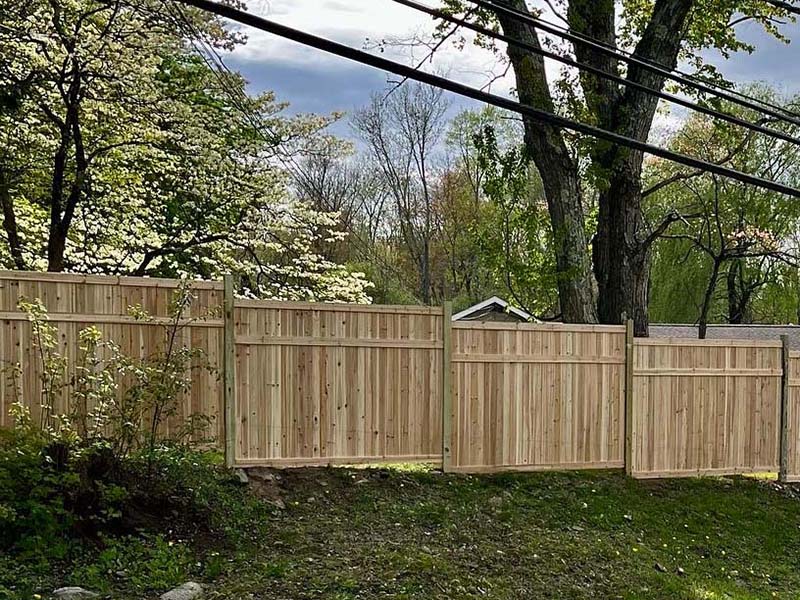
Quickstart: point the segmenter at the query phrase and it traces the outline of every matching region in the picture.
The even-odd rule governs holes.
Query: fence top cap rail
[[[749,347],[772,348],[782,348],[782,343],[779,339],[775,340],[722,339],[704,339],[673,337],[651,337],[649,338],[635,338],[635,345],[640,346],[671,346],[694,347]]]
[[[51,273],[24,271],[16,271],[0,270],[0,281],[32,281],[56,283],[78,283],[140,287],[152,287],[177,288],[182,282],[182,280],[161,278],[102,275],[71,273]],[[192,289],[223,290],[222,282],[202,280],[187,280]]]
[[[387,313],[408,314],[415,314],[433,316],[442,316],[443,312],[441,307],[431,307],[411,305],[384,305],[337,303],[280,301],[274,300],[241,299],[235,299],[235,308],[261,308],[287,310],[307,310],[341,312]]]
[[[626,330],[624,325],[573,324],[555,323],[521,323],[497,322],[453,321],[452,326],[453,329],[466,330],[496,330],[541,332],[556,331],[586,333],[617,333],[624,334]]]

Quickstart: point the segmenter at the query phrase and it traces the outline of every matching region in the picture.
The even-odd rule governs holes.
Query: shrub
[[[31,325],[33,345],[38,354],[41,400],[35,420],[18,398],[11,408],[17,429],[33,434],[37,431],[48,444],[58,444],[67,451],[84,451],[90,448],[108,448],[116,459],[144,449],[152,452],[160,442],[209,441],[201,437],[210,423],[206,415],[192,415],[169,435],[163,433],[165,421],[177,415],[181,398],[190,390],[193,369],[210,369],[201,350],[186,347],[179,343],[182,331],[192,323],[184,317],[194,297],[188,283],[184,282],[175,292],[169,304],[167,324],[156,324],[164,329],[163,348],[144,358],[126,356],[113,340],[103,340],[101,332],[91,325],[79,332],[79,351],[73,364],[58,351],[58,333],[41,301],[21,299],[18,307],[27,313]],[[5,367],[16,394],[20,388],[21,366],[17,363]],[[139,306],[129,307],[129,313],[140,321],[153,321],[152,317]],[[56,410],[62,404],[65,410]]]
[[[104,340],[98,328],[89,327],[80,332],[80,350],[72,362],[58,351],[57,332],[40,300],[22,300],[19,307],[28,313],[39,366],[41,395],[40,408],[33,413],[17,399],[12,405],[13,429],[0,431],[0,599],[31,596],[13,583],[16,578],[27,581],[54,575],[54,564],[63,565],[59,584],[74,578],[102,590],[116,577],[124,577],[130,589],[157,590],[180,583],[195,566],[185,536],[210,531],[224,534],[235,520],[228,517],[245,495],[215,455],[194,451],[192,441],[204,442],[208,420],[194,415],[167,435],[163,426],[168,418],[175,421],[181,398],[189,389],[193,369],[208,368],[201,352],[180,345],[181,331],[191,322],[184,318],[193,298],[188,285],[182,285],[170,302],[168,323],[164,327],[164,347],[146,358],[125,356],[112,340]],[[5,367],[15,391],[19,389],[23,370],[17,363]],[[153,319],[139,307],[129,311],[139,320]],[[219,563],[209,569],[219,571]]]

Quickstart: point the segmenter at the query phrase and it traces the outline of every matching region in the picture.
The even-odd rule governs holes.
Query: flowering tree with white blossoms
[[[243,79],[236,73],[218,72],[194,51],[192,36],[200,36],[215,47],[229,47],[244,42],[214,19],[193,11],[177,16],[172,7],[147,0],[135,7],[128,3],[87,0],[0,0],[3,21],[0,30],[0,205],[3,211],[3,242],[0,260],[7,268],[123,274],[216,278],[226,271],[238,274],[244,292],[257,296],[356,302],[369,302],[365,277],[325,258],[323,246],[338,237],[336,215],[311,210],[294,197],[279,158],[324,146],[315,142],[332,119],[319,117],[286,118],[272,95],[247,96]],[[181,28],[181,15],[190,28]]]

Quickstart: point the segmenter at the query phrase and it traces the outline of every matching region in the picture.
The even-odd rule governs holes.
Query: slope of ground
[[[241,565],[218,583],[215,598],[236,598],[251,594],[258,598],[748,598],[795,597],[800,585],[800,504],[790,489],[745,478],[632,482],[619,473],[528,474],[476,477],[443,475],[429,472],[312,469],[280,473],[275,481],[251,478],[257,489],[286,508],[271,521],[251,558],[240,557]]]
[[[26,566],[24,555],[0,557],[0,598],[44,596],[57,585],[84,585],[113,598],[153,598],[173,584],[192,579],[208,584],[207,599],[269,599],[622,598],[735,599],[800,597],[800,504],[794,488],[748,478],[634,482],[618,472],[506,474],[494,476],[444,475],[427,469],[307,469],[251,472],[248,492],[238,481],[215,467],[215,485],[192,484],[186,493],[199,490],[193,506],[206,505],[213,513],[213,527],[175,529],[171,524],[181,521],[174,512],[163,515],[163,523],[153,523],[154,514],[142,521],[142,536],[108,542],[57,568]],[[20,581],[11,584],[16,568]]]

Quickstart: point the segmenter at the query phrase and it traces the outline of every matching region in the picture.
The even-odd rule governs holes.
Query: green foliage
[[[786,196],[687,170],[656,160],[650,164],[648,179],[656,191],[647,197],[647,209],[652,223],[674,218],[654,252],[651,303],[652,321],[695,323],[702,315],[704,297],[708,292],[708,318],[710,322],[752,322],[775,323],[796,322],[798,315],[797,275],[798,259],[797,229],[800,222],[800,204]],[[713,122],[705,117],[695,116],[688,121],[671,142],[676,150],[793,186],[800,184],[799,152],[797,146],[776,139],[753,135],[736,128]],[[752,87],[747,91],[774,103],[790,103],[768,88]],[[734,106],[724,106],[727,111],[754,122],[758,115]],[[797,126],[775,124],[787,133],[797,135]],[[715,261],[718,265],[717,282],[713,279]],[[659,188],[661,181],[672,183]]]
[[[474,143],[477,149],[478,163],[483,173],[483,190],[487,199],[477,231],[482,256],[497,285],[503,287],[517,303],[533,314],[555,315],[557,311],[556,282],[552,248],[552,231],[539,180],[524,150],[519,146],[503,151],[499,148],[495,130],[490,125],[475,133]]]
[[[4,432],[0,448],[0,598],[27,599],[61,585],[77,585],[108,593],[121,589],[137,597],[148,597],[191,579],[210,580],[230,571],[230,548],[249,545],[260,538],[261,526],[273,515],[271,507],[255,498],[222,466],[219,455],[194,451],[187,446],[159,445],[152,451],[135,452],[115,462],[112,469],[99,470],[102,457],[72,454],[67,462],[56,467],[40,437],[32,439],[18,432]]]
[[[214,18],[188,9],[192,33],[170,7],[145,1],[134,4],[82,0],[32,1],[22,7],[9,0],[0,3],[5,26],[0,30],[0,89],[14,92],[14,104],[0,114],[0,196],[5,212],[2,263],[18,268],[210,278],[235,271],[246,294],[287,299],[369,301],[365,278],[326,258],[324,247],[339,236],[336,214],[316,211],[296,199],[289,188],[286,167],[296,156],[319,151],[325,136],[320,132],[337,116],[285,118],[272,94],[248,96],[243,78],[235,73],[218,73],[190,49],[192,44],[231,47],[242,41]]]
[[[104,547],[92,560],[89,564],[79,566],[72,571],[71,578],[75,583],[89,589],[107,592],[115,579],[125,580],[125,588],[137,593],[170,589],[185,582],[194,570],[194,554],[185,542],[168,540],[165,536],[160,534],[146,537],[133,537],[111,538],[103,540]]]
[[[126,356],[114,341],[103,341],[98,328],[88,327],[79,332],[80,348],[74,364],[58,351],[57,328],[50,323],[46,309],[40,300],[21,299],[18,307],[27,313],[31,325],[33,346],[37,350],[42,402],[35,408],[36,418],[31,417],[31,408],[17,401],[12,405],[17,429],[31,436],[39,435],[46,444],[61,444],[76,451],[92,448],[108,450],[117,460],[133,451],[147,448],[151,452],[160,441],[200,440],[209,423],[209,417],[191,414],[165,438],[164,427],[168,419],[175,420],[182,400],[190,388],[193,371],[210,368],[202,351],[181,344],[182,333],[194,320],[185,318],[194,298],[190,284],[184,280],[170,299],[165,324],[155,325],[163,329],[163,342],[156,351],[145,357]],[[19,390],[22,367],[16,364],[7,368],[13,389]],[[131,307],[131,313],[139,320],[152,320],[151,316],[139,307]]]

